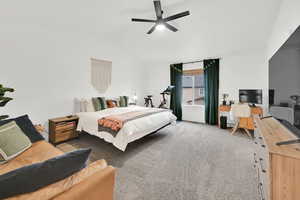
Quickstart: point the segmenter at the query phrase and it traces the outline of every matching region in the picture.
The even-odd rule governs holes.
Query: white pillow
[[[93,104],[92,99],[87,99],[89,100],[86,100],[85,104],[86,108],[86,112],[95,112],[95,109]]]
[[[87,100],[83,98],[80,100],[80,112],[86,112],[86,106],[87,102],[86,104]]]

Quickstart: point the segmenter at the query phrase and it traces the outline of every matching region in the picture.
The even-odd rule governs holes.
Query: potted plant
[[[9,88],[3,87],[4,86],[0,84],[0,107],[3,107],[10,101],[14,99],[10,97],[6,97],[5,94],[7,92],[14,92],[14,89],[13,88]],[[5,119],[9,117],[8,115],[0,115],[0,120],[1,120]]]
[[[223,105],[225,106],[227,103],[226,99],[229,97],[229,94],[227,94],[223,93],[222,96],[223,97],[222,104]]]

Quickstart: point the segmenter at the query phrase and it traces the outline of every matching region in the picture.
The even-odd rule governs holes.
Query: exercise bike
[[[171,95],[172,91],[175,87],[176,86],[168,86],[164,91],[160,93],[162,96],[162,100],[159,106],[158,107],[158,108],[167,109],[168,109],[167,104],[167,100],[166,95]],[[150,106],[153,108],[154,107],[152,99],[153,96],[152,95],[148,95],[145,99],[145,104],[143,104],[147,107],[151,107]]]

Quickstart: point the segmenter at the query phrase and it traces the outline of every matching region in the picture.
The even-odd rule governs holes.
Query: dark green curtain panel
[[[181,107],[182,99],[182,80],[183,68],[183,64],[181,63],[177,64],[172,64],[170,67],[170,71],[171,85],[175,86],[171,94],[170,108],[173,112],[174,114],[177,118],[177,120],[181,121],[182,119],[182,105]]]
[[[205,90],[205,120],[207,124],[213,125],[217,125],[218,121],[218,112],[219,92],[219,59],[212,59],[208,60],[204,60],[204,70]]]

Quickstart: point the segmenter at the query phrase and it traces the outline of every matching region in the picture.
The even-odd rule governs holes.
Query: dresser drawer
[[[264,182],[266,180],[262,177],[265,175],[261,172],[260,166],[259,168],[259,165],[257,165],[257,175],[258,179],[257,183],[257,187],[259,195],[260,198],[258,199],[263,200],[268,200],[268,183]]]

